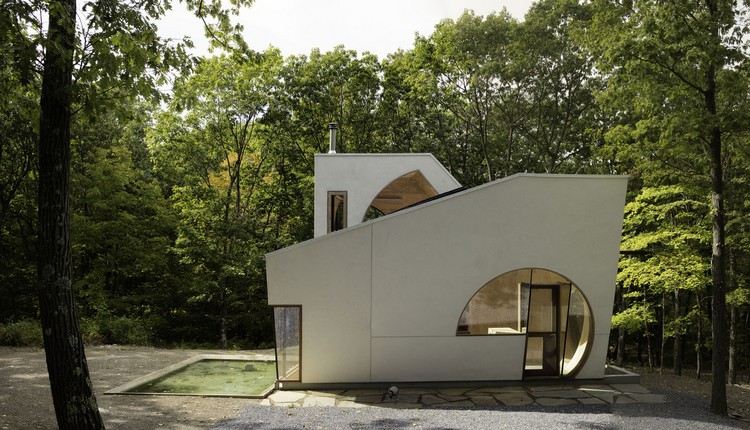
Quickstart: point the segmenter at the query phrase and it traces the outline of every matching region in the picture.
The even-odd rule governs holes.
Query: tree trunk
[[[651,334],[648,327],[648,323],[644,324],[645,332],[645,336],[647,351],[648,366],[650,371],[653,372],[654,363],[651,343]]]
[[[733,385],[737,383],[736,360],[736,322],[737,318],[735,305],[731,303],[729,310],[730,315],[729,320],[729,346],[728,369],[728,384]],[[731,292],[736,288],[736,274],[735,270],[736,258],[735,254],[731,248],[728,248],[727,251],[729,268],[728,277],[728,283]]]
[[[722,154],[721,129],[713,117],[714,124],[711,128],[710,151],[710,163],[712,215],[712,257],[711,261],[712,293],[712,374],[711,411],[716,414],[727,415],[726,384],[726,368],[728,352],[728,345],[725,274],[725,233],[724,188]],[[705,98],[709,113],[716,116],[716,93],[715,70],[712,64],[708,72],[707,87]]]
[[[673,359],[673,373],[676,375],[681,376],[682,372],[683,362],[682,334],[680,332],[679,328],[676,327],[674,336]],[[675,288],[674,297],[674,317],[676,321],[681,317],[681,311],[679,290]]]
[[[729,354],[728,377],[728,383],[732,385],[737,384],[736,369],[736,306],[732,305],[730,307],[730,322],[729,345]]]
[[[661,341],[659,355],[660,353],[659,362],[659,373],[663,375],[664,358],[666,346],[666,338],[665,334],[666,324],[666,293],[662,292],[661,307],[662,320],[661,329]]]
[[[644,367],[644,363],[642,354],[643,350],[643,341],[644,337],[642,333],[638,338],[637,347],[637,359],[640,367]]]
[[[696,378],[699,379],[701,378],[702,368],[702,362],[701,358],[702,354],[702,341],[703,343],[702,334],[702,308],[701,297],[699,293],[696,295],[698,314],[697,328],[696,351]]]
[[[49,379],[58,425],[61,430],[104,429],[93,391],[72,294],[69,203],[71,97],[76,8],[75,0],[55,0],[49,6],[48,28],[40,104],[41,109],[39,147],[38,207],[39,226],[38,249],[38,282],[41,320]]]
[[[619,327],[618,330],[617,349],[616,364],[621,367],[624,363],[625,355],[625,330],[623,327]],[[617,313],[622,312],[624,305],[624,300],[622,292],[622,286],[618,286],[617,291]]]

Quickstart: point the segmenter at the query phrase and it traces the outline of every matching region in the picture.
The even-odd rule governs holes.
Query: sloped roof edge
[[[551,178],[562,179],[591,179],[614,180],[627,180],[630,176],[624,175],[552,174],[522,173],[518,173],[454,193],[445,195],[444,197],[429,201],[409,207],[403,209],[341,230],[323,235],[276,250],[265,254],[266,257],[273,255],[280,254],[299,247],[307,246],[320,241],[331,239],[337,236],[371,226],[372,224],[420,210],[471,193],[490,187],[521,178],[528,179],[547,179]],[[369,154],[347,154],[350,155],[371,155]]]
[[[399,157],[429,157],[447,176],[453,180],[457,187],[463,186],[432,153],[337,153],[333,154],[319,153],[313,156],[324,158],[331,157],[335,158],[338,157],[371,157],[376,158]]]

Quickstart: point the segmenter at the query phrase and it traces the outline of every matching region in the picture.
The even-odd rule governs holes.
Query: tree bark
[[[618,328],[617,349],[616,362],[617,366],[622,366],[624,362],[625,356],[625,330],[622,326]],[[618,285],[616,292],[616,299],[617,313],[622,312],[624,305],[624,300],[622,290],[622,286]]]
[[[678,328],[676,328],[674,337],[673,368],[673,373],[679,376],[682,374],[683,360],[683,352],[682,343],[683,338]],[[676,321],[681,317],[681,311],[679,290],[675,288],[674,296],[674,315]]]
[[[730,307],[730,317],[729,348],[728,380],[729,384],[733,385],[737,383],[736,370],[736,306],[732,305]]]
[[[697,329],[696,350],[696,379],[700,380],[702,371],[702,341],[703,343],[702,334],[702,303],[701,296],[697,292],[696,297],[698,313]]]
[[[72,295],[69,202],[71,100],[76,5],[74,0],[54,0],[49,5],[48,29],[40,105],[41,109],[39,147],[38,208],[39,227],[38,248],[38,282],[41,320],[49,379],[58,425],[61,430],[103,429],[104,425],[99,412],[90,377]]]
[[[705,94],[706,105],[713,124],[710,130],[710,165],[712,216],[712,257],[711,261],[712,295],[712,376],[711,411],[716,414],[727,415],[726,384],[726,368],[728,356],[728,344],[725,275],[726,271],[725,256],[725,229],[724,190],[721,130],[716,117],[716,98],[717,94],[716,83],[716,69],[712,63],[707,73],[707,88]],[[712,17],[716,12],[714,2],[709,1]]]
[[[661,330],[659,358],[659,373],[663,375],[664,360],[666,345],[666,338],[665,334],[666,324],[666,293],[663,291],[661,301],[661,315],[662,319]]]

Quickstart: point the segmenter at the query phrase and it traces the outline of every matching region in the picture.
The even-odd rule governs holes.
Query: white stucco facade
[[[327,192],[332,191],[347,191],[347,225],[351,227],[361,223],[368,207],[377,194],[393,180],[406,173],[417,170],[421,172],[439,194],[458,188],[462,185],[429,153],[421,154],[315,154],[314,236],[318,237],[327,233],[326,223],[327,215]]]
[[[318,235],[318,209],[316,205],[316,238],[266,255],[268,296],[270,305],[302,305],[301,383],[335,383],[522,380],[526,335],[457,336],[457,323],[465,306],[478,289],[496,276],[520,268],[545,268],[563,275],[573,282],[587,298],[592,314],[594,335],[585,362],[574,377],[599,379],[603,376],[612,309],[627,180],[624,176],[552,175],[518,174],[359,224],[365,209],[354,209],[370,203],[366,196],[356,202],[350,197],[351,227],[334,233]],[[394,177],[415,167],[394,168],[388,159],[382,163],[385,178],[376,179],[356,174],[365,171],[356,167],[361,158],[352,157],[351,177],[359,179],[373,195]],[[458,186],[454,179],[427,161],[418,167],[438,190],[449,190]],[[321,174],[319,185],[316,178],[316,200],[336,178],[323,173],[332,159],[328,156],[316,157],[316,175]],[[340,174],[345,169],[337,164],[335,170]],[[325,231],[325,206],[321,214]]]

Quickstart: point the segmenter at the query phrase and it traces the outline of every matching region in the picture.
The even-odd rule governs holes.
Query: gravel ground
[[[693,430],[712,429],[737,429],[748,428],[747,424],[738,421],[718,418],[709,413],[704,402],[698,398],[682,395],[668,394],[668,403],[652,405],[643,404],[600,406],[497,408],[491,410],[463,409],[424,409],[416,410],[375,407],[352,409],[331,407],[309,408],[286,408],[262,406],[248,407],[239,417],[219,424],[213,430],[240,430],[323,429],[327,430],[344,429],[350,430],[383,429],[473,430],[528,429],[590,429],[595,430],[618,429],[688,429]]]
[[[205,429],[223,420],[236,416],[249,405],[258,404],[258,400],[231,398],[213,398],[170,396],[106,395],[104,392],[134,379],[201,353],[242,354],[256,352],[273,354],[273,350],[261,351],[241,351],[162,349],[146,347],[114,346],[93,346],[85,348],[98,402],[108,430],[172,429],[176,430]],[[0,430],[55,429],[56,423],[43,350],[35,348],[20,348],[0,347]]]
[[[683,376],[676,376],[666,369],[661,375],[655,371],[651,371],[646,368],[630,368],[641,375],[641,384],[646,387],[652,390],[668,390],[672,392],[687,393],[691,393],[703,399],[706,403],[710,402],[711,390],[711,375],[707,373],[702,375],[700,380],[695,378],[695,369],[687,369],[683,372]],[[727,393],[728,407],[730,414],[735,414],[740,416],[747,420],[750,420],[750,384],[743,376],[742,380],[743,384],[730,386],[727,387]]]

